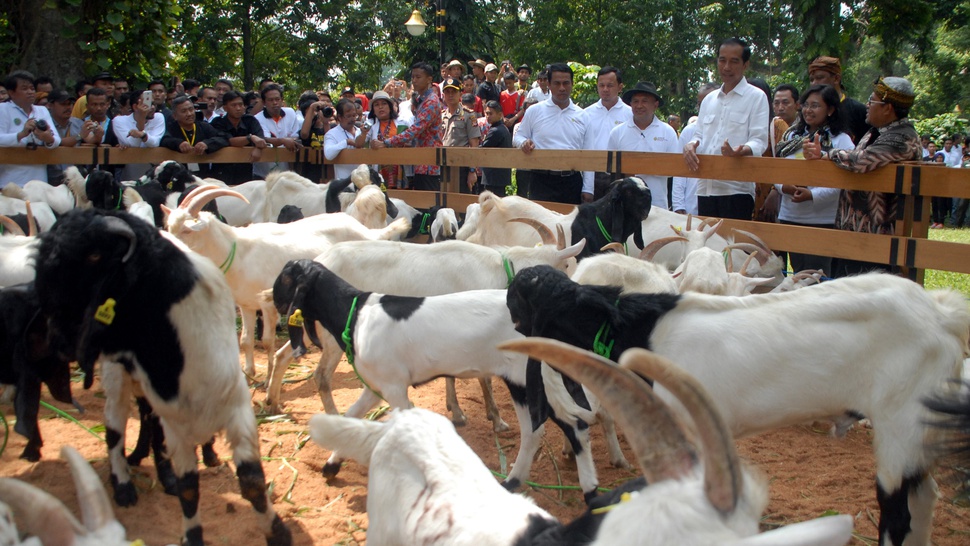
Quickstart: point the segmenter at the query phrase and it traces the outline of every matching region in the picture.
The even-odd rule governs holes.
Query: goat
[[[395,409],[387,424],[331,415],[316,415],[309,422],[311,438],[319,444],[339,450],[368,466],[368,541],[391,546],[411,544],[497,546],[555,544],[627,544],[631,545],[664,544],[718,545],[791,544],[821,546],[843,545],[851,538],[852,518],[844,515],[793,524],[758,535],[759,519],[767,503],[765,485],[740,466],[730,435],[719,420],[715,406],[701,387],[667,361],[643,351],[624,355],[620,369],[593,355],[580,353],[571,347],[556,347],[563,355],[553,354],[541,340],[524,339],[505,343],[500,348],[543,358],[597,392],[623,425],[649,485],[637,479],[593,501],[593,508],[566,526],[527,499],[501,489],[478,457],[441,416],[422,409]],[[701,445],[697,450],[687,442],[688,435],[669,410],[634,373],[647,374],[674,391],[689,411]]]
[[[389,241],[364,241],[339,243],[314,259],[358,289],[393,294],[397,296],[424,297],[478,289],[499,289],[507,286],[516,269],[538,264],[548,264],[565,270],[583,247],[584,241],[568,248],[559,247],[546,232],[547,246],[526,248],[518,247],[493,249],[461,241],[449,241],[433,245],[419,245]],[[331,393],[330,379],[339,361],[341,352],[335,346],[325,350],[315,375],[319,393],[327,413],[338,413]],[[279,410],[281,384],[292,353],[289,346],[284,346],[276,356],[274,370],[270,377],[266,402],[271,413]],[[489,380],[482,379],[482,386],[489,417],[498,431],[508,426],[501,420],[492,398]],[[466,421],[458,404],[453,382],[448,381],[448,409],[453,412],[453,421],[461,426]]]
[[[32,281],[34,277],[34,268],[32,263],[29,259],[36,247],[38,241],[36,237],[22,235],[19,226],[11,222],[6,216],[0,215],[0,225],[4,225],[8,231],[13,231],[14,234],[0,237],[0,287],[15,285]]]
[[[40,460],[43,443],[38,425],[42,383],[47,384],[51,396],[57,401],[68,404],[72,403],[70,384],[70,361],[53,352],[47,342],[46,320],[40,314],[40,306],[34,286],[32,282],[0,289],[0,383],[16,386],[14,405],[17,418],[14,430],[27,438],[27,443],[19,458],[33,462]]]
[[[304,330],[313,343],[326,350],[344,340],[349,352],[348,357],[365,386],[359,398],[346,412],[347,416],[362,416],[383,397],[394,408],[409,408],[408,387],[442,376],[463,377],[502,377],[512,394],[522,438],[519,454],[505,483],[518,484],[528,478],[533,456],[539,445],[543,429],[541,422],[534,431],[523,395],[526,383],[525,359],[498,352],[495,347],[496,342],[519,337],[503,308],[504,290],[476,290],[423,298],[384,295],[358,290],[320,264],[309,260],[289,261],[273,285],[273,301],[279,311],[290,317],[290,341],[297,357],[305,352],[303,342]],[[342,459],[339,451],[334,451],[323,468],[324,477],[331,478],[338,473]],[[321,338],[331,337],[336,343],[322,344]]]
[[[22,200],[29,200],[35,203],[43,202],[49,206],[55,215],[61,215],[76,207],[77,198],[70,184],[62,184],[58,186],[52,186],[46,182],[35,180],[28,182],[22,187],[12,182],[2,189],[2,195]]]
[[[346,191],[352,184],[357,190],[373,183],[380,187],[382,181],[381,176],[364,164],[355,169],[350,177],[342,179],[336,179],[327,184],[317,184],[291,171],[279,171],[267,175],[264,208],[262,215],[263,221],[269,221],[278,216],[282,207],[288,204],[299,204],[307,217],[326,213],[341,212],[355,199],[355,191]],[[389,206],[387,210],[392,210],[394,206]]]
[[[268,545],[291,545],[291,534],[270,504],[260,459],[257,431],[245,378],[239,369],[232,296],[222,272],[209,260],[125,212],[86,210],[67,213],[50,232],[42,234],[35,262],[37,291],[42,311],[46,312],[52,345],[65,354],[74,355],[85,374],[84,388],[92,386],[95,363],[123,366],[141,386],[145,396],[161,421],[177,478],[183,517],[183,541],[193,546],[203,546],[203,535],[198,513],[199,483],[195,445],[208,441],[217,431],[224,430],[233,450],[242,496],[252,503]],[[137,499],[133,485],[120,483],[115,468],[111,470],[116,499]],[[123,438],[124,431],[107,431],[109,453]]]
[[[285,205],[281,210],[276,220],[276,222],[281,224],[294,222],[302,219],[305,217],[302,212],[302,209],[293,205]]]
[[[438,209],[431,227],[430,234],[433,242],[448,240],[455,240],[459,225],[455,210],[446,207]]]
[[[943,437],[933,448],[948,462],[950,467],[958,471],[962,477],[960,481],[964,495],[970,492],[970,471],[967,466],[970,461],[970,379],[966,373],[968,369],[965,363],[963,378],[941,387],[939,391],[924,401],[928,409],[933,412],[933,417],[929,424],[943,433]]]
[[[44,202],[32,202],[32,213],[36,221],[38,230],[42,232],[47,231],[52,227],[57,220],[57,218],[50,206]],[[0,215],[6,215],[27,214],[27,201],[15,198],[0,196]]]
[[[963,296],[951,291],[926,291],[912,281],[881,273],[840,279],[805,290],[735,298],[690,293],[682,295],[620,295],[620,288],[577,285],[555,269],[538,266],[520,271],[508,289],[508,307],[520,333],[557,339],[580,347],[593,347],[595,341],[612,344],[612,355],[631,347],[644,347],[675,360],[702,383],[720,407],[729,428],[738,438],[816,418],[823,419],[848,413],[863,414],[872,421],[877,464],[877,497],[882,512],[879,527],[881,544],[928,544],[936,487],[931,474],[935,458],[923,446],[927,433],[921,401],[943,382],[957,375],[970,335],[970,311]],[[598,338],[602,330],[609,330],[610,342]],[[786,367],[779,367],[779,354],[787,355]]]
[[[608,194],[593,203],[582,204],[566,215],[551,211],[526,199],[516,196],[498,198],[490,192],[483,192],[480,197],[481,214],[474,234],[465,233],[465,240],[484,245],[530,246],[538,242],[536,234],[527,232],[523,227],[508,222],[514,218],[531,218],[554,230],[557,224],[563,224],[570,241],[586,238],[587,246],[577,259],[582,260],[610,242],[623,242],[632,237],[635,246],[641,250],[645,245],[641,235],[641,222],[651,213],[651,194],[643,181],[635,177],[614,181]]]
[[[758,286],[773,282],[775,278],[766,278],[748,277],[747,271],[750,264],[764,252],[754,245],[741,243],[727,246],[721,252],[708,247],[698,248],[690,252],[674,273],[678,288],[681,293],[689,291],[714,295],[741,296],[749,294]],[[739,271],[733,271],[733,253],[736,248],[752,250],[752,254],[747,257]]]
[[[0,545],[13,546],[129,546],[125,530],[114,517],[107,495],[96,473],[87,461],[72,447],[66,445],[61,448],[61,457],[67,460],[74,481],[82,516],[80,523],[62,502],[42,489],[12,478],[0,478],[0,506],[8,505],[23,524],[24,531],[34,537],[20,543],[18,531],[12,520],[0,517]]]
[[[380,230],[369,230],[354,219],[342,213],[314,216],[289,224],[259,223],[244,227],[233,227],[217,221],[210,214],[200,211],[207,202],[221,196],[242,198],[236,191],[212,186],[202,186],[184,200],[177,210],[167,212],[166,229],[194,250],[218,264],[224,272],[242,316],[241,344],[246,356],[245,373],[252,377],[255,373],[254,349],[255,317],[257,310],[261,310],[267,327],[263,329],[263,344],[267,351],[269,370],[272,370],[275,350],[275,326],[278,317],[273,306],[260,300],[259,293],[272,287],[273,282],[287,260],[301,258],[313,258],[338,241],[373,239],[388,239],[406,231],[407,222],[399,222]]]

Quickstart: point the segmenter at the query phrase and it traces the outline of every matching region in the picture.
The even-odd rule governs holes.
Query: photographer
[[[52,130],[53,121],[47,108],[34,106],[35,96],[33,77],[29,72],[18,71],[9,75],[2,83],[9,93],[10,102],[0,103],[0,146],[9,147],[39,147],[54,148],[60,144],[60,136]],[[31,180],[48,180],[46,165],[0,165],[0,181],[15,183],[22,186]]]
[[[300,133],[301,142],[306,147],[317,149],[323,148],[325,136],[330,127],[330,121],[333,117],[334,110],[329,103],[318,99],[316,94],[312,92],[307,92],[299,98],[298,106],[304,118]],[[323,164],[304,164],[301,174],[305,177],[319,183],[323,177]]]
[[[254,116],[245,113],[246,106],[242,95],[235,91],[227,91],[223,97],[223,107],[225,115],[214,118],[211,126],[228,138],[229,145],[235,147],[253,146],[250,156],[252,162],[258,161],[267,145],[263,135],[262,127]],[[227,163],[213,165],[213,176],[229,185],[235,185],[249,181],[253,179],[253,163]]]

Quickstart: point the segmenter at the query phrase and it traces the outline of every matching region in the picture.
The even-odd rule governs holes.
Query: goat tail
[[[27,193],[24,190],[24,189],[14,182],[9,182],[0,192],[3,196],[16,199],[24,200],[28,199]]]
[[[405,218],[398,218],[384,228],[378,230],[377,240],[400,240],[409,232],[411,225],[410,219]]]
[[[318,414],[310,419],[309,424],[310,436],[314,442],[355,460],[362,464],[369,466],[371,455],[388,427],[383,423],[368,420],[329,414]]]
[[[966,299],[962,294],[953,290],[931,290],[930,294],[939,311],[941,317],[940,326],[948,333],[961,340],[964,353],[964,357],[970,356],[970,308]]]

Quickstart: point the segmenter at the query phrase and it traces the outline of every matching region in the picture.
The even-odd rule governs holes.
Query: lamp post
[[[447,13],[441,6],[442,0],[436,0],[435,21],[435,30],[438,35],[439,41],[439,51],[438,60],[439,66],[444,60],[444,33],[446,29],[444,22],[444,17]],[[408,31],[412,36],[422,36],[428,25],[424,20],[419,10],[415,9],[409,19],[405,24]]]

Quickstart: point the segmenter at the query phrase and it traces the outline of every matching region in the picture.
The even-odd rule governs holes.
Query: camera
[[[151,90],[146,90],[142,92],[141,99],[142,103],[146,105],[153,105],[153,96]]]
[[[321,112],[323,117],[325,118],[329,118],[333,117],[334,113],[334,109],[330,106],[326,106],[322,108]]]
[[[49,127],[48,123],[44,120],[41,119],[36,121],[35,128],[40,131],[46,131],[50,128]]]

